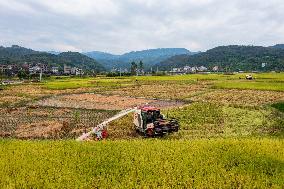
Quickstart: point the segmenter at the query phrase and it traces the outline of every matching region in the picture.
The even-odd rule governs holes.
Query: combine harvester
[[[97,136],[98,139],[102,139],[107,137],[106,131],[107,129],[107,124],[128,114],[134,112],[134,126],[137,132],[146,137],[149,137],[162,136],[168,133],[175,132],[179,131],[179,126],[178,122],[174,119],[167,120],[164,117],[160,112],[160,109],[154,107],[148,106],[141,106],[143,107],[138,107],[131,109],[124,110],[119,113],[116,115],[108,119],[92,129],[90,132],[84,134],[78,138],[77,137],[77,141],[83,141],[88,139],[94,135],[98,135]]]

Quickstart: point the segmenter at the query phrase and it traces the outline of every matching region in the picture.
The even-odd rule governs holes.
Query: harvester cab
[[[177,132],[179,128],[179,125],[177,121],[173,119],[168,120],[168,119],[163,118],[165,117],[160,113],[160,109],[153,107],[149,106],[145,106],[143,107],[137,108],[135,112],[134,113],[134,124],[136,131],[148,137],[161,136],[168,133]]]

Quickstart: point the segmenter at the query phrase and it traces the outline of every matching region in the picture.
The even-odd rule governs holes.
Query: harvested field
[[[130,86],[126,88],[122,88],[114,89],[110,91],[106,91],[102,92],[103,94],[116,95],[122,95],[136,97],[145,97],[150,98],[165,99],[182,100],[192,96],[194,96],[198,94],[207,90],[208,89],[208,85],[210,85],[210,82],[199,81],[198,83],[187,82],[183,83],[179,82],[148,82],[146,85],[144,81],[141,85],[134,86]]]
[[[100,123],[107,118],[112,116],[116,114],[116,111],[105,111],[87,110],[59,108],[17,108],[9,109],[0,109],[0,137],[9,137],[27,139],[50,139],[73,138],[80,136],[84,132],[95,126]]]
[[[185,103],[181,102],[173,101],[166,101],[142,98],[124,97],[116,95],[106,96],[107,95],[93,94],[88,93],[84,94],[76,94],[57,96],[50,98],[42,100],[32,104],[32,105],[48,107],[75,108],[86,109],[109,110],[121,110],[134,107],[149,104],[161,108],[168,108],[172,107],[181,106]]]
[[[12,96],[0,96],[0,106],[2,106],[2,107],[14,105],[15,103],[27,100],[28,99],[24,97]]]
[[[56,138],[60,138],[61,132],[62,134],[64,124],[56,121],[44,121],[40,122],[37,122],[33,123],[23,124],[18,127],[15,132],[15,136],[18,138],[26,139],[33,138],[51,138],[49,137]]]
[[[214,90],[210,92],[204,93],[200,95],[190,98],[191,100],[196,101],[203,101],[226,104],[240,105],[253,106],[268,104],[269,104],[280,101],[284,101],[284,92],[268,91],[246,90],[241,90],[234,89],[230,90]]]
[[[92,88],[78,88],[74,89],[58,90],[51,90],[44,87],[40,85],[30,84],[24,84],[26,85],[22,85],[10,86],[1,91],[0,98],[0,106],[7,106],[12,107],[16,105],[17,104],[25,102],[29,102],[39,98],[56,95],[81,93],[86,92],[92,92],[95,90]]]

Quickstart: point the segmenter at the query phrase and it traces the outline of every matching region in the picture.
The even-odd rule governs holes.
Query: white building
[[[175,72],[181,72],[181,68],[173,68],[172,71]]]
[[[190,72],[191,71],[191,67],[189,66],[184,66],[183,70],[186,72]]]
[[[29,68],[29,73],[33,74],[34,73],[40,73],[42,70],[43,69],[39,66],[32,66],[30,67]]]
[[[219,70],[219,67],[217,66],[215,66],[211,69],[216,72]]]
[[[51,71],[53,74],[57,74],[59,72],[59,68],[57,67],[53,67],[52,66]]]
[[[191,72],[195,73],[197,71],[197,67],[192,67],[191,70]]]
[[[198,67],[198,71],[202,71],[201,72],[209,70],[205,67],[203,66],[199,66],[201,67]]]
[[[71,74],[74,75],[83,75],[84,73],[82,69],[76,67],[72,67],[74,68],[71,68]]]

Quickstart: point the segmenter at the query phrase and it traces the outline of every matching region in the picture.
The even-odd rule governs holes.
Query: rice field
[[[69,141],[44,141],[40,142],[5,140],[0,142],[0,168],[0,188],[6,188],[282,188],[284,184],[284,145],[283,140],[267,139],[224,139],[187,141],[169,140],[154,140],[113,141],[80,143]]]
[[[284,182],[284,118],[283,106],[284,98],[284,73],[260,73],[253,75],[255,79],[251,81],[245,80],[245,74],[226,75],[220,74],[197,74],[174,76],[103,77],[71,78],[67,77],[51,78],[41,83],[30,83],[14,86],[7,86],[0,91],[0,188],[283,188]],[[108,127],[109,138],[103,141],[79,143],[71,140],[107,118],[133,103],[126,99],[131,99],[135,101],[176,102],[174,106],[163,107],[162,112],[166,117],[175,118],[180,122],[180,132],[162,138],[146,139],[136,133],[133,128],[133,115],[131,114],[110,123]]]
[[[284,81],[278,82],[269,82],[261,81],[257,82],[253,81],[233,81],[231,82],[225,81],[221,82],[216,82],[218,83],[214,84],[214,88],[225,89],[242,89],[257,90],[276,91],[284,91]]]

